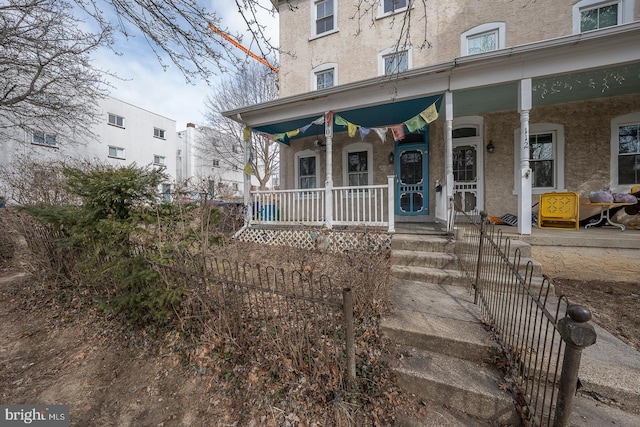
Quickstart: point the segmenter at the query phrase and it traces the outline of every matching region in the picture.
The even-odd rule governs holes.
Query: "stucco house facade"
[[[280,15],[280,99],[224,113],[255,131],[273,135],[281,144],[281,188],[291,193],[253,195],[264,203],[277,205],[278,217],[259,218],[262,222],[323,224],[329,226],[360,223],[392,227],[397,221],[450,221],[453,203],[463,210],[479,209],[498,216],[508,212],[518,216],[518,232],[530,235],[532,209],[542,192],[569,191],[583,195],[609,187],[613,192],[627,192],[640,182],[640,1],[561,0],[556,2],[515,1],[498,4],[474,1],[424,2],[404,0],[372,2],[371,10],[357,10],[352,2],[333,0],[274,1]]]

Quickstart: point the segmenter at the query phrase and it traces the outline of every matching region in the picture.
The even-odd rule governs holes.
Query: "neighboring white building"
[[[133,163],[139,166],[152,165],[164,168],[168,178],[162,189],[163,193],[168,194],[176,180],[176,142],[177,138],[176,121],[110,97],[99,100],[98,113],[99,120],[93,127],[92,132],[96,135],[96,139],[72,143],[67,135],[55,134],[46,129],[33,129],[25,133],[23,138],[3,141],[0,160],[0,167],[5,167],[18,155],[27,156],[37,161],[74,159],[109,163],[115,165],[129,165]],[[11,189],[5,189],[6,193],[10,197]]]
[[[238,152],[227,156],[221,154],[222,150],[216,150],[214,138],[208,128],[196,128],[195,124],[189,122],[186,129],[177,133],[177,145],[176,158],[177,168],[176,177],[179,183],[189,180],[188,184],[191,189],[195,189],[199,192],[206,191],[210,197],[219,198],[241,198],[243,193],[243,169],[241,148],[238,144]]]

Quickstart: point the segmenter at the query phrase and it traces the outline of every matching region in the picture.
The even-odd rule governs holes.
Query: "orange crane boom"
[[[235,46],[250,56],[269,68],[277,74],[278,74],[279,70],[278,68],[272,65],[267,61],[263,58],[255,54],[246,48],[234,39],[211,23],[209,23],[209,28],[213,31],[220,35],[226,40],[230,42]]]

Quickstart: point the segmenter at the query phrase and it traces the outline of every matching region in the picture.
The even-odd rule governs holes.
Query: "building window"
[[[154,159],[153,163],[156,165],[164,165],[166,164],[164,156],[154,155]]]
[[[461,54],[464,56],[497,50],[505,47],[505,24],[499,22],[495,23],[486,23],[473,28],[465,32],[461,36]]]
[[[162,139],[166,139],[165,134],[165,130],[157,128],[154,128],[154,137]]]
[[[550,191],[564,191],[564,126],[548,123],[530,124],[529,137],[529,164],[531,171],[532,194],[540,194]],[[515,149],[514,166],[514,181],[515,189],[519,188],[520,172],[520,129],[517,129],[514,134]]]
[[[113,146],[109,146],[108,149],[109,151],[108,156],[111,158],[125,159],[125,152],[124,148],[117,147]]]
[[[343,167],[344,179],[347,186],[366,186],[372,184],[372,148],[371,144],[365,143],[357,143],[346,146],[343,152]]]
[[[214,159],[212,162],[213,167],[219,167],[220,165],[220,161],[218,159]]]
[[[379,71],[380,75],[391,75],[407,71],[411,66],[410,59],[411,61],[410,52],[406,50],[396,52],[391,49],[388,49],[379,54],[380,71]]]
[[[615,118],[612,122],[612,152],[617,154],[612,156],[612,162],[611,166],[613,187],[619,192],[630,190],[632,186],[640,184],[640,112]]]
[[[235,172],[239,170],[239,169],[238,165],[234,164],[232,167],[232,170]]]
[[[108,124],[119,127],[124,128],[124,118],[120,116],[113,114],[109,113],[108,116]]]
[[[573,30],[574,34],[615,26],[621,24],[632,22],[634,14],[634,0],[628,0],[606,1],[598,0],[583,0],[577,2],[572,8]]]
[[[318,187],[320,176],[320,162],[318,152],[309,149],[295,153],[295,174],[296,184],[295,182],[296,189],[312,189]]]
[[[333,31],[336,27],[335,23],[336,15],[334,7],[334,0],[321,0],[319,1],[315,0],[315,35],[321,35]]]
[[[233,191],[239,191],[239,184],[234,182],[233,184],[232,182],[232,187]]]
[[[530,147],[530,167],[532,171],[532,188],[555,188],[555,175],[554,154],[553,133],[538,134],[530,135],[529,141]]]
[[[322,72],[316,73],[316,85],[317,89],[322,89],[332,87],[334,86],[334,74],[333,70],[328,70]]]
[[[33,131],[32,136],[32,143],[39,145],[56,146],[57,144],[56,139],[56,135],[43,132],[44,131]]]
[[[239,146],[235,145],[233,145],[232,148],[233,153],[240,153],[240,151],[241,151]]]
[[[379,3],[378,18],[379,18],[406,10],[407,6],[408,0],[384,0]]]
[[[162,184],[162,197],[164,201],[170,201],[171,199],[171,185],[169,184]]]

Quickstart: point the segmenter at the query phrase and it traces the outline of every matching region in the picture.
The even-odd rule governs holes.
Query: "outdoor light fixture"
[[[493,153],[495,149],[495,148],[491,139],[486,147],[486,148],[489,153]]]
[[[393,164],[394,162],[394,153],[392,152],[390,152],[388,158],[388,160],[389,164]]]

